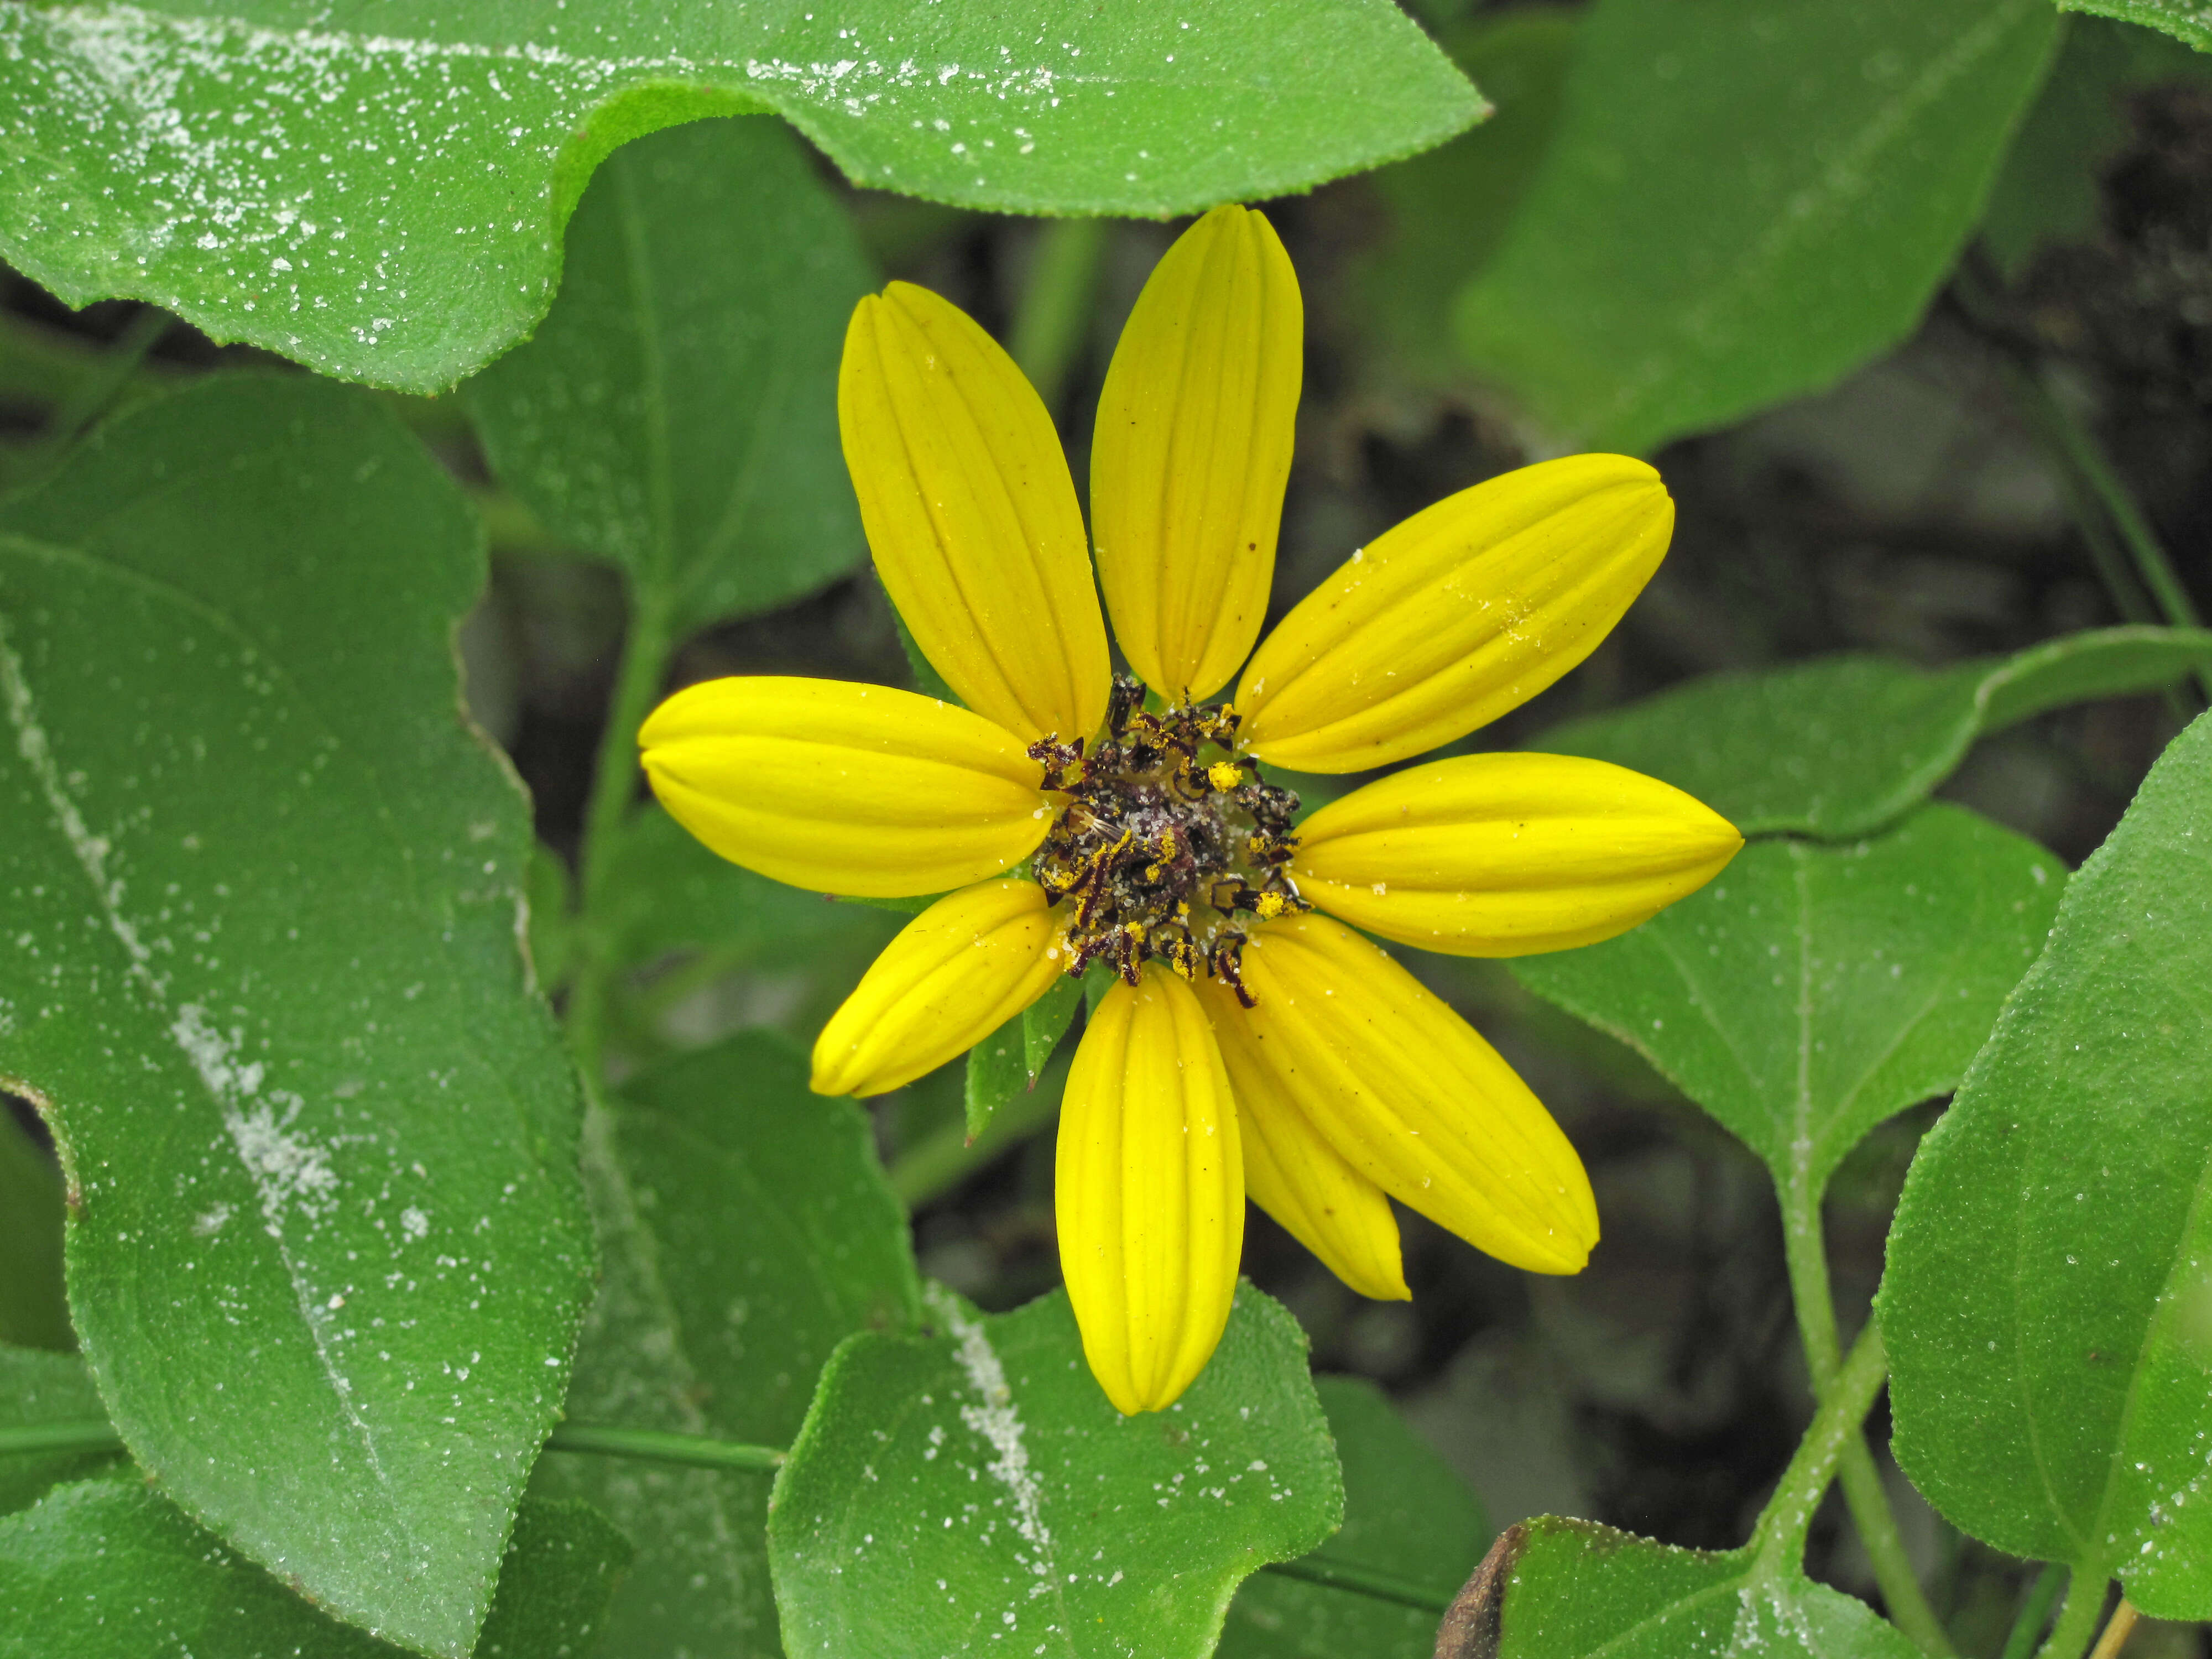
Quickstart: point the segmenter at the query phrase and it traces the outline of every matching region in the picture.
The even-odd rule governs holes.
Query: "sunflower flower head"
[[[716,853],[776,879],[827,893],[938,898],[899,933],[820,1033],[812,1085],[823,1094],[882,1094],[959,1056],[1070,974],[1111,972],[1072,1065],[1059,1127],[1055,1198],[1062,1267],[1093,1375],[1124,1413],[1165,1408],[1204,1368],[1228,1319],[1249,1196],[1363,1295],[1407,1298],[1393,1198],[1504,1261],[1540,1273],[1578,1272],[1599,1236],[1595,1202],[1577,1154],[1531,1091],[1474,1029],[1364,935],[1455,955],[1503,957],[1586,945],[1622,933],[1711,879],[1742,844],[1726,821],[1667,784],[1594,760],[1522,753],[1473,753],[1389,772],[1308,817],[1264,769],[1343,774],[1384,769],[1459,738],[1541,690],[1589,654],[1653,574],[1671,535],[1673,505],[1655,471],[1628,457],[1583,454],[1522,469],[1439,501],[1357,552],[1261,641],[1299,393],[1303,309],[1290,261],[1262,216],[1232,205],[1206,214],[1170,248],[1145,288],[1110,364],[1097,416],[1088,538],[1049,415],[1007,355],[956,307],[903,283],[860,301],[848,332],[839,389],[842,440],[878,572],[915,641],[960,705],[878,686],[761,676],[708,681],[668,698],[641,732],[645,770],[666,809]],[[1131,675],[1115,674],[1098,589]]]

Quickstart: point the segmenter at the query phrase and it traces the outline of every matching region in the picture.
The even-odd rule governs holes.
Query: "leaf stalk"
[[[1918,1647],[1935,1659],[1954,1659],[1956,1650],[1911,1566],[1889,1497],[1864,1433],[1855,1426],[1843,1449],[1838,1474],[1852,1522],[1864,1547],[1892,1620]],[[1843,1361],[1826,1250],[1820,1193],[1801,1169],[1780,1192],[1788,1267],[1799,1330],[1816,1400],[1826,1400]]]

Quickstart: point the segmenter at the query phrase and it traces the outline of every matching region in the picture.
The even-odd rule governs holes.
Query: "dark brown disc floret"
[[[1036,877],[1054,904],[1067,902],[1068,972],[1080,975],[1093,960],[1106,959],[1126,982],[1138,984],[1144,961],[1158,957],[1188,980],[1207,971],[1227,983],[1244,1006],[1255,1004],[1242,981],[1240,964],[1248,923],[1310,909],[1286,871],[1296,842],[1290,825],[1299,805],[1296,794],[1265,782],[1236,744],[1239,715],[1221,703],[1147,711],[1140,682],[1119,676],[1113,687],[1105,730],[1093,744],[1042,739],[1027,751],[1047,769],[1042,787],[1066,800],[1033,861]]]

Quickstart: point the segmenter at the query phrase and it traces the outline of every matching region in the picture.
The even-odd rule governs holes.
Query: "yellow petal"
[[[1530,465],[1462,492],[1418,514],[1361,550],[1291,611],[1248,664],[1237,696],[1245,742],[1262,758],[1292,769],[1332,773],[1371,769],[1452,741],[1533,696],[1584,659],[1615,623],[1660,563],[1671,534],[1674,506],[1656,473],[1640,460],[1594,453]]]
[[[931,291],[898,283],[859,302],[848,329],[839,384],[840,434],[877,569],[922,653],[969,707],[1030,742],[1051,732],[1066,740],[1091,736],[1103,719],[1109,690],[1109,660],[1079,510],[1054,425],[1036,393],[1003,349],[962,312]]]
[[[1314,1126],[1353,1167],[1394,1197],[1500,1260],[1535,1272],[1579,1272],[1599,1234],[1595,1201],[1579,1158],[1562,1132],[1516,1073],[1464,1020],[1376,947],[1323,915],[1286,918],[1256,929],[1243,951],[1243,978],[1259,1004],[1246,1017],[1273,1074]]]
[[[1112,1403],[1125,1414],[1164,1409],[1195,1379],[1218,1341],[1233,1300],[1243,1232],[1243,1179],[1237,1115],[1219,1052],[1193,990],[1154,963],[1136,988],[1116,983],[1101,1001],[1082,1038],[1066,1086],[1058,1137],[1055,1185],[1060,1263],[1091,1368]]]
[[[1302,825],[1291,869],[1304,897],[1368,932],[1442,953],[1505,957],[1587,945],[1623,933],[1711,880],[1743,844],[1735,828],[1694,799],[1663,782],[1600,761],[1538,754],[1490,753],[1434,762],[1375,781],[1320,810]]]
[[[1100,575],[1116,636],[1135,672],[1171,702],[1202,699],[1224,684],[1253,647],[1267,605],[1302,374],[1303,311],[1295,271],[1264,216],[1231,204],[1210,211],[1176,241],[1150,276],[1119,342],[1101,394],[1092,455],[1091,507]]]
[[[648,718],[640,733],[643,764],[655,793],[672,815],[719,855],[797,887],[865,896],[899,896],[938,892],[1002,871],[1035,849],[1049,827],[1049,805],[1037,787],[1042,770],[1012,735],[975,713],[899,690],[852,683],[779,677],[735,677],[697,684],[670,697]]]
[[[1317,1256],[1343,1282],[1362,1295],[1379,1299],[1411,1299],[1403,1278],[1399,1228],[1382,1189],[1357,1171],[1319,1134],[1277,1079],[1234,994],[1218,981],[1208,979],[1197,988],[1212,1026],[1236,1100],[1247,1194]]]
[[[1065,969],[1066,954],[1041,886],[1027,879],[1011,878],[982,883],[945,896],[913,920],[894,938],[823,1030],[814,1048],[811,1086],[817,1094],[869,1096],[890,1091],[952,1060],[1036,1001]]]

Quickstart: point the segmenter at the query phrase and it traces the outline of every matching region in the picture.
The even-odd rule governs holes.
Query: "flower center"
[[[1068,902],[1069,974],[1079,975],[1102,957],[1133,987],[1146,960],[1158,957],[1188,980],[1204,969],[1226,982],[1244,1006],[1255,1006],[1239,971],[1246,923],[1309,909],[1286,871],[1297,840],[1289,829],[1298,803],[1296,794],[1265,782],[1235,744],[1239,715],[1224,703],[1147,712],[1141,683],[1125,676],[1115,680],[1105,731],[1091,747],[1047,738],[1027,751],[1047,768],[1042,787],[1066,799],[1033,861],[1035,875],[1053,903]]]

